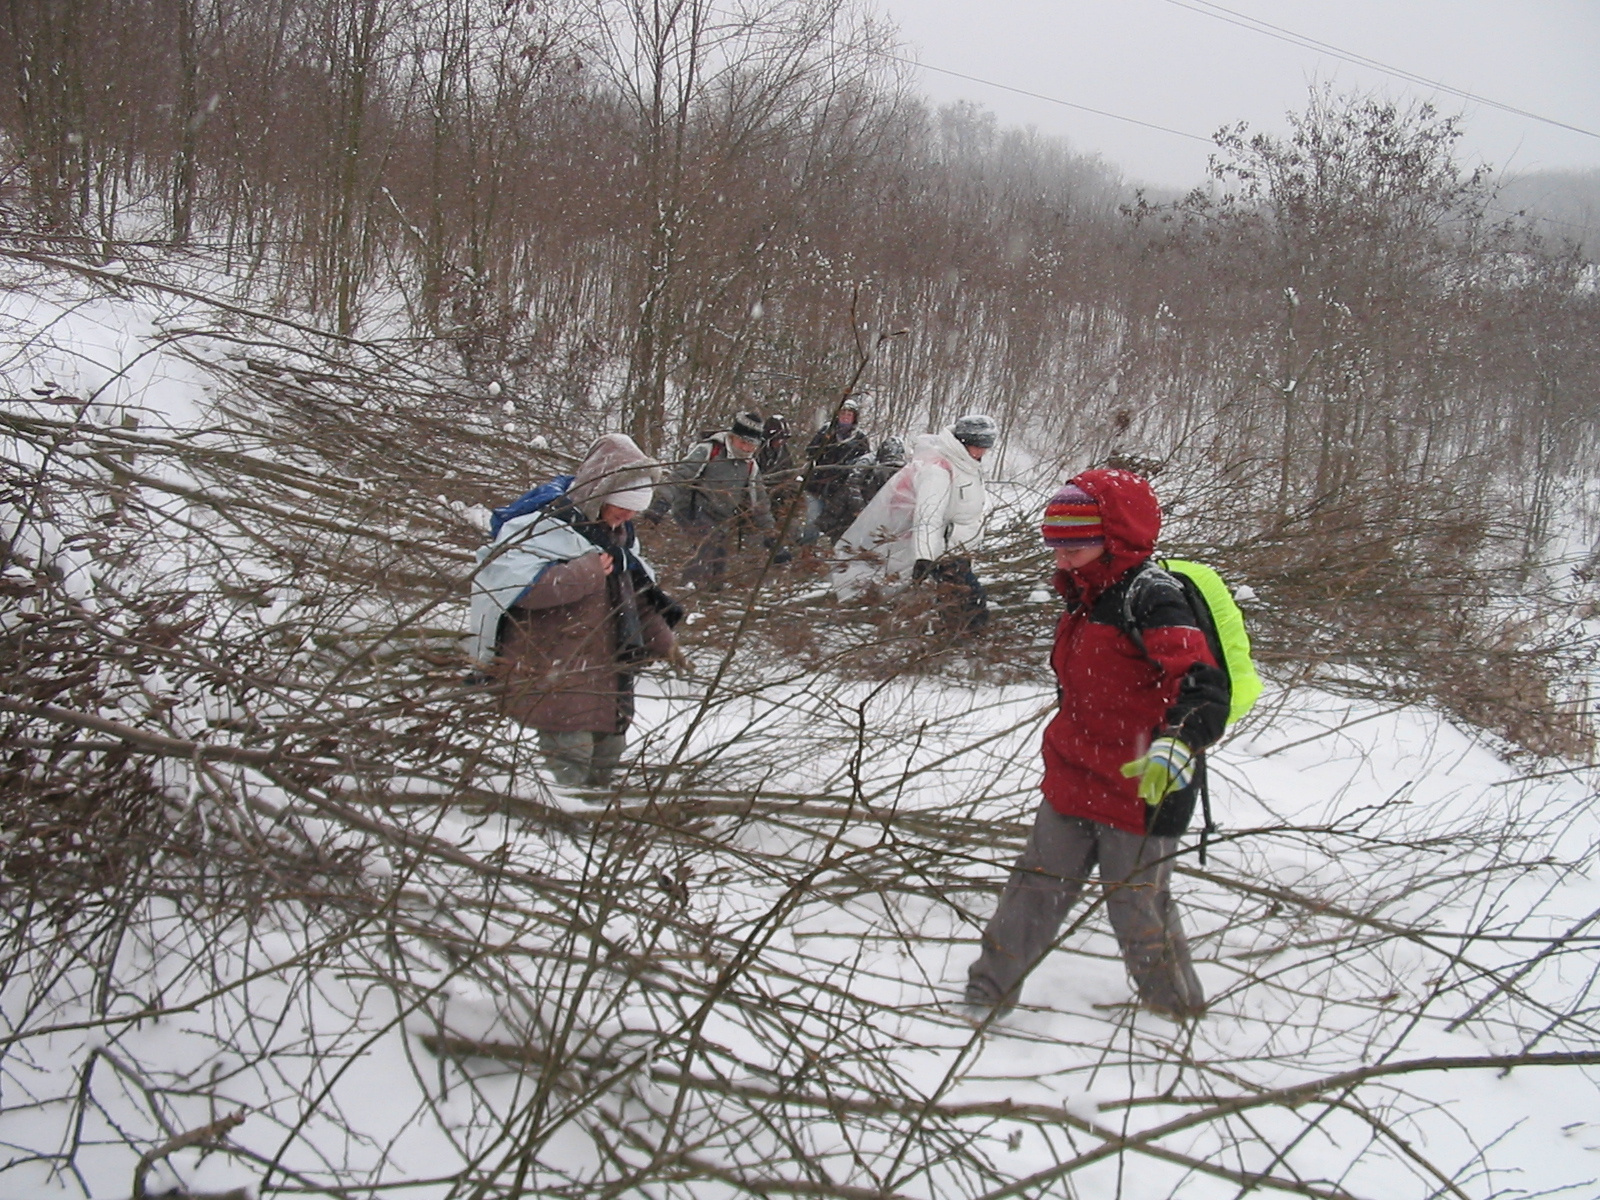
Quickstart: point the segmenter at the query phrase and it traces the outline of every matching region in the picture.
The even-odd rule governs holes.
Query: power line
[[[1511,114],[1598,139],[1599,133],[1474,93],[1333,45],[1205,0],[1165,0],[1171,5],[1294,45],[1327,54],[1338,59]],[[922,70],[936,73],[1048,103],[1211,145],[1212,138],[1022,88],[884,51],[876,51],[881,57]]]
[[[922,70],[930,71],[1050,103],[1212,145],[1212,139],[1158,124],[1065,100],[919,61],[882,50],[873,50],[880,57]],[[1591,226],[1547,216],[1491,207],[1490,211],[1506,216],[1520,217],[1590,233]],[[1189,7],[1181,0],[1167,0],[1181,7]],[[1492,104],[1466,93],[1458,94]],[[1455,91],[1441,84],[1436,85],[1448,91]],[[1507,109],[1522,116],[1520,110]]]
[[[930,64],[873,46],[864,46],[851,42],[852,48],[865,51],[878,57],[917,69],[936,73],[1033,99],[1210,145],[1214,144],[1213,138],[1055,97],[951,69]]]
[[[1595,138],[1600,138],[1599,133],[1491,99],[1333,45],[1205,0],[1165,0],[1171,5],[1304,48],[1319,51],[1352,64],[1375,70],[1414,84],[1425,86],[1511,114]]]
[[[1586,130],[1528,112],[1377,62],[1308,37],[1248,17],[1204,0],[1166,0],[1171,4],[1297,44],[1304,48],[1319,49],[1356,64],[1367,66],[1510,112],[1591,136],[1600,136]],[[869,52],[888,60],[1034,99],[1212,145],[1213,139],[1170,127],[1066,100],[931,64],[872,47]],[[1489,210],[1505,216],[1520,217],[1590,233],[1592,226],[1557,218],[1489,206]],[[1220,11],[1216,13],[1205,11],[1196,5]]]
[[[936,66],[882,50],[876,51],[881,57],[926,71],[938,73],[1038,100],[1207,144],[1212,144],[1211,138],[1154,123],[1035,92],[946,68]]]

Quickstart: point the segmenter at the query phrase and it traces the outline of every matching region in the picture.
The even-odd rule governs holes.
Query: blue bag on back
[[[509,504],[493,510],[490,523],[490,541],[496,538],[504,525],[509,521],[539,510],[566,492],[575,479],[575,475],[561,475],[530,490]]]

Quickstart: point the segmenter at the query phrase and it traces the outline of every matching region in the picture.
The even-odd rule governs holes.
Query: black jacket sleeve
[[[1165,715],[1161,732],[1179,737],[1194,750],[1202,750],[1219,740],[1224,730],[1231,703],[1231,688],[1225,670],[1204,661],[1192,661],[1181,677],[1177,697]],[[1156,570],[1131,591],[1133,627],[1138,631],[1137,641],[1144,647],[1147,638],[1158,630],[1186,631],[1197,650],[1201,643],[1211,648],[1200,617],[1195,611],[1181,583],[1167,572]],[[1151,639],[1163,643],[1162,659],[1170,656],[1170,636]]]

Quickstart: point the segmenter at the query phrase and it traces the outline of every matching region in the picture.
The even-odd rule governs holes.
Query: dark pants
[[[1204,994],[1194,972],[1180,918],[1169,889],[1176,838],[1132,834],[1081,818],[1059,816],[1046,801],[1041,806],[1025,849],[1014,868],[996,912],[983,933],[981,955],[969,970],[968,1001],[1007,1009],[1016,1002],[1023,979],[1051,947],[1066,916],[1096,866],[1106,895],[1106,907],[1125,963],[1143,1003],[1154,1010],[1182,1018],[1204,1011]]]
[[[937,562],[930,573],[929,578],[943,595],[941,607],[946,625],[956,632],[975,632],[984,628],[989,620],[986,592],[972,568],[971,560],[966,558],[947,558]]]
[[[706,590],[718,590],[723,586],[731,553],[738,536],[737,531],[728,525],[704,523],[683,526],[698,542],[695,552],[682,571],[682,581]]]
[[[847,481],[822,492],[818,497],[821,502],[820,511],[815,526],[832,541],[837,541],[852,524],[857,514]]]

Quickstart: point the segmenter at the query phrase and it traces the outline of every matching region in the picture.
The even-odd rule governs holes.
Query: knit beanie
[[[729,432],[734,435],[758,443],[765,441],[765,424],[760,414],[754,411],[745,411],[737,414],[733,418]]]
[[[956,439],[965,445],[987,448],[994,446],[999,434],[999,427],[994,419],[984,414],[967,414],[957,419],[950,428]]]
[[[1094,498],[1077,486],[1070,483],[1065,485],[1050,499],[1045,508],[1041,530],[1045,543],[1052,548],[1078,549],[1103,545],[1105,540],[1099,505]]]

